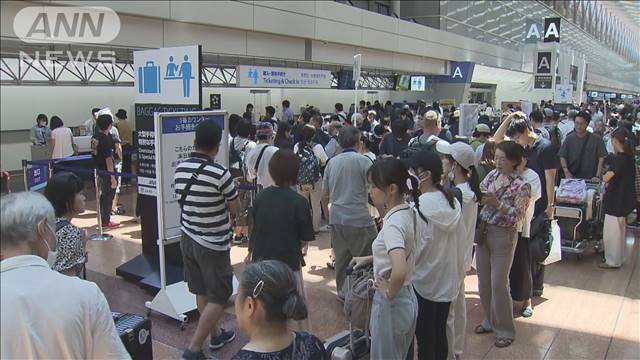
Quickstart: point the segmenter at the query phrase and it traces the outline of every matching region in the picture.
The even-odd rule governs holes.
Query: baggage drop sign
[[[136,92],[135,103],[166,104],[201,104],[201,91],[200,46],[192,46],[176,47],[139,51],[134,51],[134,81]]]

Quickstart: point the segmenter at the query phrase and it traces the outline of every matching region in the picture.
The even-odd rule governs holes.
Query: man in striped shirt
[[[230,222],[230,212],[235,215],[239,208],[238,195],[229,170],[213,161],[218,152],[223,130],[215,123],[206,121],[197,126],[195,137],[195,150],[188,159],[177,166],[174,177],[176,195],[180,197],[182,234],[181,245],[186,281],[190,291],[195,294],[200,317],[196,331],[188,347],[182,355],[182,359],[204,359],[202,344],[210,332],[211,338],[209,349],[218,350],[235,338],[235,332],[218,328],[217,324],[232,293],[232,281],[233,271],[230,261],[230,241],[232,237],[232,228]]]

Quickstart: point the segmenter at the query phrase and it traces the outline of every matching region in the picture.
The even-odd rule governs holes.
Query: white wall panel
[[[169,18],[170,14],[170,1],[140,1],[128,0],[126,1],[101,1],[98,3],[95,1],[51,1],[52,4],[61,4],[73,6],[101,6],[110,8],[119,13],[144,16],[148,17]]]
[[[329,19],[338,22],[354,25],[358,27],[362,25],[362,15],[361,17],[362,10],[354,7],[341,4],[331,1],[315,1],[316,7],[316,17],[319,18]]]
[[[362,26],[365,27],[394,34],[398,32],[398,18],[383,15],[368,11],[361,11],[362,21]]]
[[[261,7],[267,7],[310,16],[315,16],[316,8],[315,1],[268,1],[263,0],[254,2],[255,5]]]
[[[33,6],[36,5],[28,2],[16,1],[0,1],[0,35],[4,37],[16,37],[15,33],[13,29],[13,24],[15,16],[22,8],[29,6]]]
[[[397,51],[401,53],[412,54],[422,56],[427,56],[427,43],[426,41],[408,37],[398,36],[398,42]]]
[[[398,36],[394,34],[370,29],[366,28],[362,28],[362,46],[366,47],[375,48],[383,48],[389,51],[393,52],[397,51],[398,43]]]
[[[313,38],[315,33],[314,24],[314,17],[259,6],[255,6],[253,14],[253,30],[257,31],[287,35],[298,37]]]
[[[389,52],[380,51],[364,48],[359,48],[354,51],[362,54],[362,63],[363,67],[369,67],[389,69],[393,69],[393,54]]]
[[[360,46],[362,42],[362,34],[363,28],[348,24],[317,18],[316,21],[316,28],[315,39],[318,40],[347,44]]]
[[[312,60],[318,62],[344,64],[353,64],[353,57],[356,53],[355,48],[351,46],[338,44],[326,43],[319,41],[312,41]]]
[[[202,46],[202,51],[205,52],[225,54],[246,55],[247,47],[247,33],[246,31],[192,24],[170,21],[164,21],[165,47],[200,44]]]
[[[304,39],[293,38],[253,32],[249,32],[247,35],[247,55],[286,59],[304,60],[305,56],[305,50]]]
[[[120,33],[118,35],[110,44],[114,45],[134,47],[157,48],[163,46],[163,20],[148,18],[137,17],[119,14],[121,25]]]
[[[246,3],[233,1],[171,1],[171,19],[178,21],[198,23],[250,30],[253,30],[253,19],[254,6]]]

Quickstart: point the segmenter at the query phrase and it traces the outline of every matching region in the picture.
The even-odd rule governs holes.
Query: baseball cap
[[[273,126],[268,122],[259,122],[256,126],[256,136],[272,136],[273,134]]]
[[[371,114],[376,115],[377,114],[376,111],[372,110],[370,110],[369,109],[368,114]]]
[[[451,145],[446,141],[444,140],[440,140],[436,142],[436,151],[441,154],[446,155],[450,155],[451,153],[451,148],[450,150]]]
[[[403,109],[410,109],[410,106],[408,104],[404,104],[403,107]]]
[[[469,170],[470,167],[476,165],[476,159],[475,154],[471,146],[462,142],[457,142],[449,145],[450,154],[456,162],[462,166],[465,170]]]
[[[455,110],[453,114],[454,117],[460,117],[460,112],[459,110]]]
[[[476,132],[479,133],[483,133],[490,134],[491,132],[491,131],[488,125],[484,124],[478,124],[475,129]]]
[[[126,110],[122,109],[119,109],[115,115],[117,118],[122,119],[127,119],[127,114]]]

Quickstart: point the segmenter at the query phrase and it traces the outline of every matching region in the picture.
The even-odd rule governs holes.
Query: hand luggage
[[[138,67],[138,93],[160,93],[160,67],[155,65],[153,61],[147,61],[144,67]]]
[[[324,345],[327,352],[332,360],[347,360],[368,359],[370,351],[370,336],[368,326],[368,319],[364,331],[359,329],[355,329],[349,316],[346,317],[349,319],[349,329],[340,332],[326,340]],[[354,283],[354,279],[358,272],[354,271],[350,266],[347,270],[347,287],[350,291]],[[367,310],[369,315],[371,310],[370,302]]]
[[[149,319],[139,315],[133,314],[125,314],[114,312],[112,314],[116,329],[126,349],[134,360],[143,359],[153,359],[151,333],[151,323]]]

